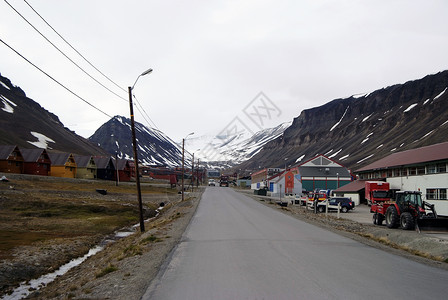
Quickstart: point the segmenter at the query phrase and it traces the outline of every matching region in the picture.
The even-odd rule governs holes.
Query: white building
[[[401,152],[397,152],[355,171],[361,180],[385,180],[390,183],[390,188],[395,189],[411,191],[418,191],[422,192],[423,199],[429,203],[434,204],[438,214],[442,216],[448,216],[448,200],[447,196],[448,186],[448,175],[447,171],[448,165],[448,142],[442,143]]]

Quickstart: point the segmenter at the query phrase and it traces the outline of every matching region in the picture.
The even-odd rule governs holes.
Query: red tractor
[[[438,218],[433,205],[422,201],[421,192],[411,191],[397,191],[393,201],[373,203],[371,207],[371,212],[373,212],[373,223],[377,225],[381,225],[385,219],[387,228],[395,228],[400,227],[405,230],[412,230],[416,228],[425,230],[430,229],[441,229],[446,230],[448,227],[448,219]],[[426,212],[425,208],[429,208],[430,212]]]

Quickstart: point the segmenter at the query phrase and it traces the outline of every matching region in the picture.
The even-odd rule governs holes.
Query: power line
[[[8,5],[9,6],[26,22],[37,32],[49,43],[56,49],[66,58],[85,74],[91,78],[93,80],[111,93],[125,101],[127,101],[127,99],[119,95],[110,89],[100,82],[86,71],[69,57],[53,43],[43,34],[33,25],[19,12],[6,0],[4,0]]]
[[[161,131],[155,123],[149,116],[146,112],[145,110],[138,100],[135,96],[134,94],[133,96],[136,102],[138,105],[139,106],[136,105],[137,110],[141,113],[143,117],[149,125],[150,121],[149,123],[148,118],[154,126],[154,127],[160,131]],[[142,109],[143,111],[143,112],[140,110],[138,106]]]
[[[42,19],[58,36],[68,45],[81,57],[92,67],[103,76],[112,83],[119,88],[125,92],[127,92],[127,90],[120,86],[102,72],[86,58],[60,34],[37,12],[28,2],[27,0],[24,0],[25,3]]]
[[[48,77],[55,82],[72,94],[76,97],[84,102],[98,111],[102,113],[110,118],[112,118],[112,116],[111,116],[95,106],[74,92],[60,82],[50,75],[44,71],[25,57],[8,44],[5,42],[0,38],[0,42],[1,42],[13,51],[23,59]]]

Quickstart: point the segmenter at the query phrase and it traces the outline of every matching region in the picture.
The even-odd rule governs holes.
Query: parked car
[[[318,208],[317,208],[319,212],[325,212],[326,206],[328,200],[328,210],[337,210],[338,208],[338,203],[340,203],[341,207],[341,212],[346,213],[351,210],[355,208],[355,204],[354,203],[350,198],[340,197],[332,197],[332,198],[322,201],[318,203]]]
[[[215,179],[209,179],[208,181],[208,185],[211,186],[216,186],[216,183]]]

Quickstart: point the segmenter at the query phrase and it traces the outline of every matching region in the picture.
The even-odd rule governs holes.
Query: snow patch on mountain
[[[50,147],[48,147],[48,143],[55,143],[55,141],[48,137],[40,133],[36,132],[30,132],[34,137],[38,139],[39,140],[34,142],[30,141],[26,141],[29,143],[37,147],[37,148],[50,149],[52,148]]]
[[[223,132],[215,136],[190,137],[186,142],[186,146],[190,151],[195,153],[195,157],[199,157],[202,161],[213,162],[227,162],[228,165],[235,165],[251,158],[261,151],[264,145],[282,135],[286,128],[290,126],[293,122],[288,122],[280,124],[276,127],[262,130],[252,135],[249,131],[233,132]]]
[[[14,109],[13,106],[16,107],[17,105],[12,101],[6,98],[5,96],[1,95],[0,94],[0,99],[1,99],[4,106],[2,109],[4,111],[8,113],[14,113]]]

